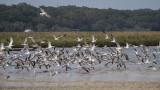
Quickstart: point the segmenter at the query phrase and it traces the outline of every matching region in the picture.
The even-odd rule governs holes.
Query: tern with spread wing
[[[63,37],[67,35],[65,34],[58,37],[56,37],[53,33],[52,35],[54,38],[54,40],[58,40]]]
[[[105,39],[109,39],[109,38],[108,34],[104,31],[102,31],[105,35]]]
[[[14,38],[10,37],[10,41],[8,46],[6,46],[6,48],[11,49],[12,49],[13,44],[12,46],[13,43],[13,39]]]
[[[50,15],[41,8],[40,7],[41,12],[40,15],[43,16],[45,15],[46,17],[51,18]]]
[[[92,37],[92,43],[94,43],[98,40],[97,39],[96,40],[93,34]]]
[[[78,36],[77,41],[78,42],[84,41],[83,40],[83,38],[79,38]]]

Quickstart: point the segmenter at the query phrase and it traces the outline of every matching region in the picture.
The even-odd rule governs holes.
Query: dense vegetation
[[[118,10],[110,8],[108,9],[86,8],[88,7],[65,6],[57,7],[49,7],[41,6],[52,18],[50,19],[46,17],[43,17],[39,15],[40,11],[39,8],[30,5],[25,3],[19,3],[21,4],[13,5],[9,6],[0,4],[0,31],[17,31],[15,32],[23,31],[28,28],[29,28],[35,31],[67,31],[72,30],[89,31],[104,30],[109,31],[113,31],[134,30],[160,30],[160,9],[158,10],[145,9],[133,10]]]
[[[48,46],[47,42],[44,44],[40,44],[40,41],[44,40],[47,41],[51,41],[51,42],[53,46],[62,47],[69,47],[76,46],[79,44],[83,45],[85,43],[81,42],[77,42],[77,37],[83,38],[86,39],[87,43],[90,44],[92,39],[92,35],[94,35],[98,42],[94,43],[100,47],[103,47],[104,45],[111,46],[116,46],[116,44],[111,42],[110,43],[111,39],[105,39],[105,37],[104,33],[100,32],[55,32],[53,33],[57,36],[60,36],[64,34],[66,34],[66,37],[64,37],[57,41],[56,42],[52,36],[53,32],[31,32],[27,33],[23,32],[1,32],[0,35],[0,42],[5,43],[3,44],[8,45],[8,43],[11,36],[13,39],[13,43],[14,47],[23,47],[22,43],[24,42],[25,38],[30,36],[35,38],[36,43],[43,47],[47,47]],[[126,42],[133,45],[139,45],[143,44],[149,46],[155,46],[159,45],[160,37],[160,32],[107,32],[109,35],[109,37],[111,33],[115,38],[118,43],[122,46],[125,46]],[[29,38],[28,41],[29,45],[32,45],[33,43]]]

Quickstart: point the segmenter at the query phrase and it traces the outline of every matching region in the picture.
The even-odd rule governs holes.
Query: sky
[[[90,8],[94,8],[105,9],[110,8],[122,10],[125,10],[130,9],[128,10],[142,9],[149,8],[155,10],[160,9],[160,0],[0,0],[0,4],[4,4],[8,5],[17,4],[21,2],[25,2],[31,5],[38,7],[43,5],[46,6],[50,6],[55,7],[71,5],[75,5],[79,7],[85,6]]]

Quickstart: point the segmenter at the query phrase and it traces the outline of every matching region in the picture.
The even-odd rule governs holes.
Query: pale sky
[[[0,0],[0,4],[4,4],[8,5],[17,4],[21,2],[25,2],[31,5],[38,7],[42,5],[47,6],[57,7],[60,6],[75,5],[79,7],[84,6],[91,8],[95,8],[104,9],[110,8],[122,10],[122,9],[124,10],[129,9],[133,10],[134,9],[141,9],[148,8],[153,9],[155,10],[160,9],[160,0]]]

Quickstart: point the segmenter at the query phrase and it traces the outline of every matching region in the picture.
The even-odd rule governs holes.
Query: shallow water
[[[0,77],[0,86],[67,86],[71,84],[65,84],[47,83],[43,82],[45,83],[33,82],[36,81],[160,81],[160,72],[158,71],[153,71],[149,70],[143,71],[139,71],[121,70],[112,70],[114,71],[109,70],[97,71],[93,71],[89,73],[87,73],[82,70],[74,70],[67,72],[63,72],[58,74],[53,77],[50,77],[48,73],[38,73],[36,77],[35,75],[34,77],[33,72],[14,73],[9,73],[1,74]],[[6,75],[10,75],[10,76],[9,80],[6,80],[5,77]],[[30,83],[25,82],[27,81],[30,81]],[[16,82],[19,81],[21,82]]]
[[[125,63],[127,68],[120,68],[118,69],[115,64],[110,64],[107,68],[103,67],[104,63],[103,62],[100,64],[94,65],[94,69],[90,69],[92,70],[88,73],[83,70],[82,69],[77,67],[79,65],[77,64],[71,65],[71,70],[65,71],[65,68],[59,67],[54,68],[50,68],[50,70],[59,72],[55,76],[51,77],[45,68],[40,69],[38,68],[35,69],[36,73],[36,77],[32,70],[28,71],[25,69],[15,69],[12,67],[6,67],[6,70],[1,67],[0,70],[0,86],[40,86],[42,85],[49,86],[54,84],[37,83],[29,83],[21,82],[23,83],[13,82],[16,81],[160,81],[160,69],[158,69],[155,71],[150,68],[147,67],[152,65],[153,64],[143,64],[139,65],[136,63],[127,62]],[[131,49],[127,49],[129,50],[125,50],[125,54],[126,52],[129,56],[130,60],[136,61],[136,58],[134,55],[134,51]],[[151,52],[152,50],[157,47],[150,47],[149,49]],[[152,54],[154,53],[149,53],[149,54],[152,60],[153,57]],[[157,64],[157,68],[158,67],[160,66],[160,59]],[[6,80],[5,76],[10,76],[8,80]],[[160,56],[159,54],[155,55],[159,58]],[[16,51],[14,51],[14,53],[19,53]],[[138,52],[141,54],[142,54],[142,52]],[[56,84],[53,85],[57,86],[56,85]],[[62,84],[61,86],[63,86]]]

